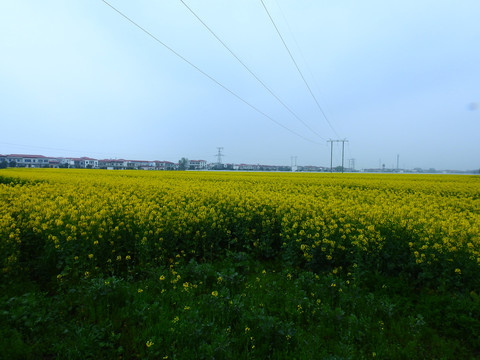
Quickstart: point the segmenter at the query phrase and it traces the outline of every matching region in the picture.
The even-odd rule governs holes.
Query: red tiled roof
[[[45,156],[41,155],[35,155],[19,154],[9,154],[8,157],[14,157],[31,158],[46,158]]]
[[[68,157],[62,158],[64,157],[60,157],[57,159],[62,159],[78,161],[93,160],[97,160],[97,159],[86,157],[79,157],[81,158],[75,157]]]

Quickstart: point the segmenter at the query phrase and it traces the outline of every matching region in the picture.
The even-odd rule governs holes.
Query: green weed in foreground
[[[249,258],[246,254],[237,254],[222,262],[208,263],[187,262],[150,270],[141,278],[87,277],[76,283],[66,283],[59,279],[57,286],[49,294],[40,291],[30,282],[3,285],[0,301],[0,344],[2,356],[9,359],[57,358],[62,359],[128,359],[132,358],[153,359],[367,359],[371,358],[394,359],[465,359],[478,357],[480,328],[479,324],[480,302],[476,294],[455,294],[419,292],[393,278],[379,277],[359,281],[354,273],[320,274],[298,269],[283,269],[281,264],[266,263]]]

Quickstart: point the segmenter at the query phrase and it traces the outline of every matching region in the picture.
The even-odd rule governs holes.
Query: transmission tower
[[[291,168],[292,172],[293,172],[297,171],[298,167],[297,166],[297,156],[291,156]]]
[[[353,158],[349,159],[348,158],[349,164],[350,171],[355,171],[355,159]]]
[[[216,157],[217,155],[217,164],[220,165],[222,164],[222,158],[224,155],[223,156],[222,152],[224,148],[222,147],[217,147],[218,153],[217,151]]]

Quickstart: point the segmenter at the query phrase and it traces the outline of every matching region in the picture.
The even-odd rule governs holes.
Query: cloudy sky
[[[398,153],[401,168],[476,169],[480,168],[480,2],[476,0],[363,0],[254,0],[107,0],[2,0],[0,6],[0,154],[23,153],[53,156],[80,156],[177,161],[182,157],[214,162],[218,146],[224,148],[224,163],[290,164],[294,155],[299,165],[330,165],[330,139],[345,139],[345,163],[354,158],[356,168],[395,167]],[[341,143],[333,143],[333,166],[341,164]],[[272,23],[270,15],[287,46],[288,52]],[[112,8],[116,9],[145,30],[139,28]]]

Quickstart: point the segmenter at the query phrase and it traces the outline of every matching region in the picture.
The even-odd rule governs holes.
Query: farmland
[[[480,356],[480,178],[473,176],[410,175],[172,172],[30,169],[8,169],[0,171],[0,261],[2,278],[0,296],[0,347],[9,358],[155,358],[176,359],[203,358],[332,358],[474,358]]]

